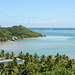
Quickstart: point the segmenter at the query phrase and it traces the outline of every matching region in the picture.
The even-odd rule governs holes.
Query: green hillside
[[[43,35],[40,33],[34,32],[21,25],[17,26],[9,27],[6,28],[2,27],[0,27],[0,41],[6,41],[8,39],[12,39],[13,37],[17,37],[19,39],[27,38],[34,37],[39,37]]]

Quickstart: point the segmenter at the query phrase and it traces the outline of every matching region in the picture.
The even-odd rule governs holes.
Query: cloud
[[[56,23],[56,21],[57,20],[53,19],[52,18],[51,23]]]
[[[29,23],[33,24],[37,24],[48,23],[48,21],[32,21]]]
[[[42,21],[42,23],[49,23],[46,21]]]
[[[46,24],[50,22],[46,21],[25,21],[22,23],[27,24]],[[19,21],[18,23],[20,23]]]

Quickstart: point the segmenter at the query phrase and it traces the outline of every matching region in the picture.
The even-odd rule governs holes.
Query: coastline
[[[17,39],[20,40],[24,40],[33,39],[37,39],[45,37],[46,36],[43,36],[39,37],[33,37],[29,38]],[[14,41],[10,41],[0,42],[0,45],[7,43],[12,43],[16,41],[18,40],[16,40]]]
[[[8,43],[11,43],[15,41],[6,41],[4,42],[0,42],[0,46],[2,44]]]

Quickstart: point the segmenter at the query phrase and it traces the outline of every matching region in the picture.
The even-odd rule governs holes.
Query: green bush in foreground
[[[11,59],[12,57],[13,61],[14,62],[10,62],[6,65],[5,65],[2,63],[0,63],[0,75],[75,75],[75,63],[74,59],[69,59],[68,56],[64,55],[60,55],[58,52],[54,57],[51,55],[47,56],[47,57],[44,55],[43,54],[40,58],[36,53],[33,55],[32,55],[28,53],[24,54],[21,52],[20,52],[18,56],[15,56],[13,52],[11,54],[3,52],[5,51],[3,49],[0,53],[0,57],[2,58],[2,57],[6,59]],[[24,63],[20,64],[18,64],[16,59],[17,57],[22,59],[25,60]]]
[[[57,69],[50,72],[47,72],[44,74],[49,75],[74,75],[74,73],[70,70],[66,69],[62,68],[64,69],[58,69],[57,71]]]

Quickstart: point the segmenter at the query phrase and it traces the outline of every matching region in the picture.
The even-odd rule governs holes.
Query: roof
[[[4,60],[0,60],[0,63],[12,62],[14,60],[12,59],[8,59]],[[19,61],[23,59],[17,58],[17,61]]]
[[[5,59],[7,60],[0,60],[0,63],[8,62],[12,62],[14,60],[10,59]]]

